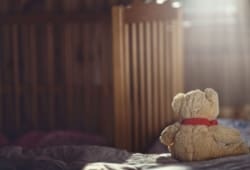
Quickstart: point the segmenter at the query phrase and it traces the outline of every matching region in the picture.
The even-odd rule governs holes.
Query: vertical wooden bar
[[[121,130],[123,134],[127,134],[127,132],[128,122],[125,123],[124,120],[126,120],[127,116],[126,109],[127,108],[125,99],[126,95],[125,96],[126,91],[125,86],[125,74],[124,69],[125,71],[124,60],[124,39],[123,35],[124,31],[124,23],[122,23],[122,28],[120,34],[121,38],[122,50],[122,58],[120,60],[120,68],[121,84],[121,89],[122,93],[121,100],[121,116],[120,114],[121,128],[122,128]],[[123,135],[121,139],[128,145],[128,141],[126,139],[124,135]]]
[[[31,68],[30,73],[32,86],[31,89],[31,103],[32,101],[31,108],[32,112],[31,114],[33,127],[37,128],[38,126],[38,90],[37,73],[37,43],[36,45],[37,39],[36,41],[35,27],[34,25],[30,25],[29,28],[30,33],[29,31],[30,37],[29,35],[30,47],[30,70]]]
[[[73,28],[72,23],[65,23],[64,26],[64,43],[63,41],[65,52],[64,58],[65,68],[65,87],[66,89],[65,94],[66,98],[65,102],[66,106],[66,114],[67,119],[65,119],[65,121],[67,128],[69,128],[73,126],[73,118],[72,116],[74,115],[73,102],[73,74],[72,76],[73,71],[72,58],[73,58],[72,53],[72,26]],[[63,5],[65,13],[66,12],[71,12],[72,6],[72,2],[70,1],[65,0]]]
[[[146,114],[146,89],[145,70],[145,58],[146,60],[145,53],[145,49],[144,47],[145,43],[144,24],[145,23],[141,22],[139,24],[139,59],[140,77],[140,110],[141,132],[140,138],[142,139],[146,139],[146,123],[147,119]],[[145,147],[147,141],[143,140],[141,142],[142,147]]]
[[[138,64],[137,59],[138,59],[137,35],[137,27],[136,23],[132,23],[131,26],[131,39],[132,39],[131,43],[132,47],[131,46],[132,54],[132,68],[133,74],[132,72],[133,86],[133,104],[134,126],[134,145],[136,151],[138,149],[139,139],[139,119],[139,107],[138,88]]]
[[[178,58],[177,53],[177,37],[176,33],[177,35],[176,25],[175,27],[176,22],[172,20],[171,23],[171,29],[172,27],[171,33],[172,33],[171,35],[172,39],[171,44],[172,42],[172,57],[171,55],[172,61],[172,82],[173,86],[172,84],[173,89],[172,93],[173,97],[174,95],[177,91],[178,86],[177,88],[178,77],[175,77],[178,75],[178,71],[177,58]]]
[[[30,68],[31,62],[29,56],[30,51],[28,50],[30,49],[29,42],[30,37],[29,33],[29,29],[28,25],[24,24],[22,24],[21,27],[21,42],[22,40],[21,48],[23,49],[22,52],[23,59],[22,60],[22,73],[20,73],[23,78],[22,79],[21,86],[22,90],[21,97],[22,100],[21,100],[23,107],[21,108],[21,112],[24,114],[20,117],[21,121],[21,126],[30,127],[32,124],[32,120],[31,101],[30,92],[32,87],[30,85]]]
[[[101,100],[102,98],[101,105],[101,110],[102,108],[101,117],[101,127],[100,132],[110,141],[112,141],[114,136],[114,124],[113,103],[113,89],[112,80],[113,82],[112,76],[112,72],[113,68],[112,63],[112,48],[108,48],[112,42],[112,35],[111,24],[109,19],[108,19],[104,21],[102,28],[100,28],[101,33],[102,32],[106,32],[106,34],[101,34],[101,48],[100,52],[101,60],[100,59],[101,65],[101,71],[102,93]]]
[[[159,114],[160,114],[159,118],[159,122],[160,128],[163,128],[165,123],[165,117],[166,113],[165,108],[166,103],[164,94],[166,86],[165,88],[165,86],[164,77],[166,73],[164,71],[164,65],[165,67],[164,60],[164,35],[163,22],[161,21],[159,21],[158,26],[158,39],[159,61],[159,87],[160,105]]]
[[[177,35],[177,46],[178,62],[179,67],[178,72],[179,74],[178,89],[179,87],[178,92],[183,92],[184,88],[184,58],[183,53],[184,49],[183,42],[184,37],[183,32],[182,19],[183,21],[183,12],[181,8],[177,13],[176,25]]]
[[[50,23],[49,22],[46,26],[47,48],[46,46],[47,52],[47,71],[48,89],[48,113],[48,125],[50,129],[51,129],[55,128],[56,124],[55,119],[55,109],[56,101],[55,103],[57,89],[55,86],[55,69],[54,71],[55,63],[55,57],[54,44],[53,29],[53,25]],[[48,12],[52,12],[55,1],[47,0],[45,2],[46,11]]]
[[[72,127],[72,122],[73,100],[73,92],[72,68],[72,45],[71,40],[72,42],[71,33],[71,26],[70,24],[66,24],[65,26],[64,35],[64,50],[65,68],[66,92],[66,97],[67,97],[66,101],[67,109],[67,123],[68,127]]]
[[[89,81],[87,75],[86,71],[88,67],[87,65],[88,61],[88,57],[87,59],[88,53],[88,45],[86,41],[87,39],[88,41],[88,35],[89,37],[88,30],[88,23],[84,23],[86,24],[82,24],[82,38],[81,36],[82,42],[82,46],[83,64],[83,75],[82,79]],[[83,82],[83,94],[81,95],[85,96],[83,98],[83,108],[82,106],[83,112],[84,114],[82,115],[83,119],[83,123],[84,129],[87,129],[88,123],[87,119],[88,115],[88,110],[87,106],[89,103],[89,102],[87,98],[88,91],[87,93],[88,87],[88,82]]]
[[[1,70],[0,75],[0,130],[4,129],[3,128],[3,112],[4,114],[3,107],[3,95],[4,97],[3,91],[4,93],[3,81],[2,76],[3,78],[3,73],[2,75],[3,71],[2,72],[3,68],[0,68],[0,72]],[[1,59],[2,57],[4,56],[0,54]],[[1,63],[0,66],[2,66]]]
[[[166,74],[165,78],[166,88],[167,89],[165,94],[167,103],[167,115],[166,119],[168,120],[167,124],[168,123],[172,122],[173,117],[172,113],[173,115],[171,104],[173,95],[172,92],[172,72],[172,40],[171,36],[172,32],[172,26],[170,22],[166,21],[164,26],[165,34],[164,41],[165,39],[165,70]]]
[[[3,79],[3,72],[4,74],[3,65],[4,55],[3,50],[4,46],[3,44],[4,40],[3,35],[3,29],[1,28],[3,28],[1,25],[0,30],[0,42],[2,45],[2,47],[0,47],[0,51],[1,49],[0,54],[0,130],[2,130],[3,124],[3,97],[4,87],[3,82],[4,84]]]
[[[54,79],[55,81],[54,72],[54,67],[55,63],[54,58],[54,45],[53,32],[53,28],[52,24],[48,24],[46,27],[47,39],[47,61],[48,63],[47,68],[48,86],[48,93],[49,115],[49,125],[50,129],[53,129],[55,126],[55,107],[54,109],[55,103],[55,93],[56,89],[55,88],[55,84]]]
[[[95,85],[94,82],[95,84],[96,73],[99,72],[95,69],[97,69],[96,65],[97,60],[97,56],[96,54],[97,48],[95,47],[96,39],[96,29],[95,24],[92,23],[91,25],[90,23],[91,29],[89,29],[89,34],[93,36],[88,37],[91,39],[89,39],[90,43],[90,47],[89,48],[91,49],[89,53],[89,61],[91,61],[90,64],[90,73],[94,75],[90,76],[89,89],[90,95],[89,93],[90,105],[95,107],[93,108],[89,107],[89,117],[92,122],[91,129],[96,129],[97,127],[92,125],[96,123],[94,123],[94,120],[97,120],[97,106],[94,106],[96,102],[98,102],[95,98],[97,90]]]
[[[93,117],[91,112],[92,112],[91,106],[93,98],[92,93],[93,87],[92,89],[93,83],[93,79],[92,81],[93,75],[92,77],[93,71],[93,60],[91,52],[92,44],[93,42],[91,34],[92,33],[93,25],[89,23],[86,23],[85,26],[83,41],[84,41],[84,52],[83,50],[84,58],[84,76],[85,80],[84,85],[84,91],[85,97],[84,95],[85,106],[84,104],[85,110],[85,125],[86,129],[91,130],[92,124],[91,120],[90,122],[89,120]]]
[[[81,117],[82,117],[84,112],[83,111],[82,102],[83,104],[83,85],[82,87],[84,81],[82,78],[83,75],[82,66],[83,63],[79,59],[80,56],[79,55],[78,50],[81,50],[80,44],[80,40],[82,42],[80,34],[80,24],[76,23],[73,25],[72,32],[72,37],[73,37],[72,41],[73,50],[72,57],[74,62],[73,69],[73,75],[72,73],[74,83],[73,94],[74,95],[73,100],[73,108],[75,113],[73,119],[73,128],[80,129],[84,129],[84,128],[80,119],[78,118]],[[97,107],[93,105],[91,106],[98,109],[99,109],[98,105]],[[92,124],[96,125],[97,123],[99,126],[99,123],[93,122]],[[98,103],[98,100],[96,100],[96,103]],[[94,110],[92,113],[93,113],[94,116]],[[82,54],[82,53],[83,52],[79,53]],[[93,119],[92,117],[91,120]]]
[[[159,77],[158,67],[159,69],[158,60],[159,56],[158,55],[158,50],[157,33],[157,23],[158,22],[154,21],[152,23],[152,51],[153,71],[152,69],[153,73],[153,115],[154,113],[153,120],[153,125],[154,129],[153,131],[155,135],[157,133],[159,128],[158,129],[159,119],[159,90],[159,80],[158,75]]]
[[[173,72],[172,76],[173,90],[172,96],[173,96],[179,92],[181,92],[183,88],[183,79],[182,68],[183,68],[181,51],[180,46],[181,48],[181,38],[179,34],[182,32],[179,29],[180,26],[178,22],[180,21],[176,20],[173,20],[172,23],[172,53],[172,66]],[[177,119],[178,117],[178,116],[175,112],[174,114],[174,119]]]
[[[146,38],[146,55],[145,53],[146,59],[146,71],[147,95],[147,126],[148,138],[150,138],[152,137],[153,127],[153,121],[152,123],[153,117],[153,103],[152,96],[153,98],[152,91],[152,60],[151,62],[152,57],[151,40],[152,42],[151,33],[151,26],[150,22],[146,22],[145,24]]]
[[[12,94],[15,95],[15,125],[16,129],[19,129],[20,127],[20,86],[19,69],[19,53],[18,36],[18,27],[15,23],[12,28],[12,39],[13,45],[12,43],[13,53],[13,75],[15,87],[15,93]]]
[[[127,131],[126,136],[130,136],[131,135],[132,125],[130,120],[132,119],[131,112],[132,111],[131,106],[131,84],[130,77],[131,69],[130,62],[131,64],[129,53],[130,52],[129,45],[129,38],[130,40],[129,33],[129,24],[125,24],[124,27],[124,62],[125,76],[124,81],[125,79],[125,106],[128,106],[125,108],[126,112],[126,116],[125,120],[128,120]],[[131,139],[128,140],[128,145],[131,146]]]
[[[125,136],[123,135],[125,134],[124,130],[128,127],[128,122],[129,124],[130,120],[125,120],[123,119],[127,116],[124,114],[129,114],[124,112],[124,108],[126,108],[124,101],[125,94],[124,83],[124,65],[123,61],[124,57],[124,39],[123,35],[124,31],[123,14],[123,7],[113,7],[112,10],[112,19],[113,43],[112,48],[113,46],[113,67],[114,99],[114,132],[115,138],[114,136],[115,145],[118,147],[124,148],[131,149],[131,146],[129,142],[127,142],[131,140],[131,135]]]
[[[9,59],[11,55],[10,53],[11,49],[10,46],[10,42],[11,38],[10,37],[9,30],[10,26],[8,25],[4,25],[3,30],[4,49],[3,52],[4,52],[3,57],[3,71],[4,69],[3,78],[4,85],[3,102],[3,118],[2,122],[3,124],[3,128],[7,133],[11,133],[10,132],[9,126],[7,122],[10,121],[11,114],[10,107],[7,107],[11,105],[10,95],[12,88],[11,90],[11,85],[9,81],[8,82],[8,77],[12,77],[10,74],[10,66],[8,66],[8,59]]]

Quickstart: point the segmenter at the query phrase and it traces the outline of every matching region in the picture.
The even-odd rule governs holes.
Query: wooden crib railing
[[[72,12],[66,12],[59,15],[55,13],[27,14],[0,15],[0,125],[0,133],[3,133],[14,138],[31,130],[38,130],[69,129],[80,130],[100,134],[111,140],[113,126],[110,120],[113,116],[112,74],[111,35],[111,16],[110,11],[106,11],[84,13]]]
[[[129,149],[135,151],[143,150],[154,139],[158,137],[162,128],[176,119],[179,116],[172,112],[171,105],[172,97],[177,93],[183,90],[183,74],[182,41],[181,28],[180,24],[181,18],[181,14],[180,10],[171,8],[169,2],[163,5],[147,4],[136,2],[130,8],[120,7],[114,7],[112,12],[113,18],[113,55],[114,75],[115,127],[115,143],[117,147]]]

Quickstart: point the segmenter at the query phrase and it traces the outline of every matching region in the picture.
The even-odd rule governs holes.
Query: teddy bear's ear
[[[215,106],[216,112],[218,115],[219,111],[219,101],[217,92],[213,89],[209,88],[207,88],[203,91],[205,92],[205,97],[206,95],[207,100],[211,102],[211,104]]]
[[[173,98],[172,105],[173,110],[175,113],[179,113],[183,103],[185,95],[184,93],[179,93]]]
[[[217,102],[218,100],[218,95],[216,91],[214,89],[210,88],[206,88],[204,91],[207,99],[212,102]]]

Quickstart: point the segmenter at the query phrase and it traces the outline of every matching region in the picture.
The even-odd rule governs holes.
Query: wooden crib
[[[64,13],[59,14],[54,11],[55,3],[50,1],[46,5],[47,13],[1,14],[0,19],[0,124],[1,132],[13,138],[33,129],[43,130],[62,129],[73,129],[95,133],[102,135],[117,147],[137,151],[142,150],[152,142],[159,134],[163,127],[175,120],[178,116],[172,113],[170,104],[173,96],[178,92],[183,91],[183,70],[181,20],[181,10],[175,9],[168,3],[163,5],[145,4],[140,1],[136,1],[129,6],[114,6],[111,13],[111,8],[80,13],[75,11],[77,4],[73,2],[65,8]]]

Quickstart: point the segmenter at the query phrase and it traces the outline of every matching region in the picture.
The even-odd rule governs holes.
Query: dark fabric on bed
[[[14,145],[23,146],[21,147],[30,148],[35,148],[46,135],[46,133],[42,131],[32,131],[28,132],[23,135],[13,142]]]
[[[96,135],[88,133],[84,133],[77,131],[53,131],[51,132],[50,132],[44,137],[39,141],[38,146],[42,146],[42,147],[46,146],[65,145],[81,145],[85,144],[92,145],[99,145],[104,146],[108,145],[108,143],[103,137]]]
[[[50,146],[61,145],[95,145],[108,146],[109,144],[107,140],[103,137],[96,134],[94,134],[83,132],[78,131],[62,130],[55,130],[53,131],[48,132],[40,131],[31,131],[24,134],[17,139],[11,142],[6,142],[2,145],[11,144],[12,144],[26,148],[33,148]],[[0,134],[0,146],[1,146],[1,141],[3,141]]]
[[[126,151],[113,148],[97,146],[90,146],[87,145],[83,146],[58,146],[43,148],[28,150],[21,147],[5,147],[0,149],[0,169],[8,169],[13,170],[17,169],[34,170],[40,170],[44,169],[49,170],[110,170],[118,169],[123,170],[156,170],[177,168],[175,170],[198,170],[202,169],[207,170],[213,169],[232,170],[250,169],[250,154],[244,155],[234,156],[205,161],[189,162],[180,162],[172,158],[169,153],[161,154],[152,154],[130,153]]]
[[[76,170],[80,169],[88,163],[97,162],[104,162],[123,163],[132,154],[124,150],[121,150],[109,147],[93,146],[84,145],[80,146],[68,146],[56,146],[48,147],[33,149],[26,149],[22,147],[18,146],[8,146],[0,148],[0,167],[3,166],[7,168],[17,169],[21,169],[23,168],[28,170],[31,169],[49,169],[62,170],[66,169],[72,170]]]

